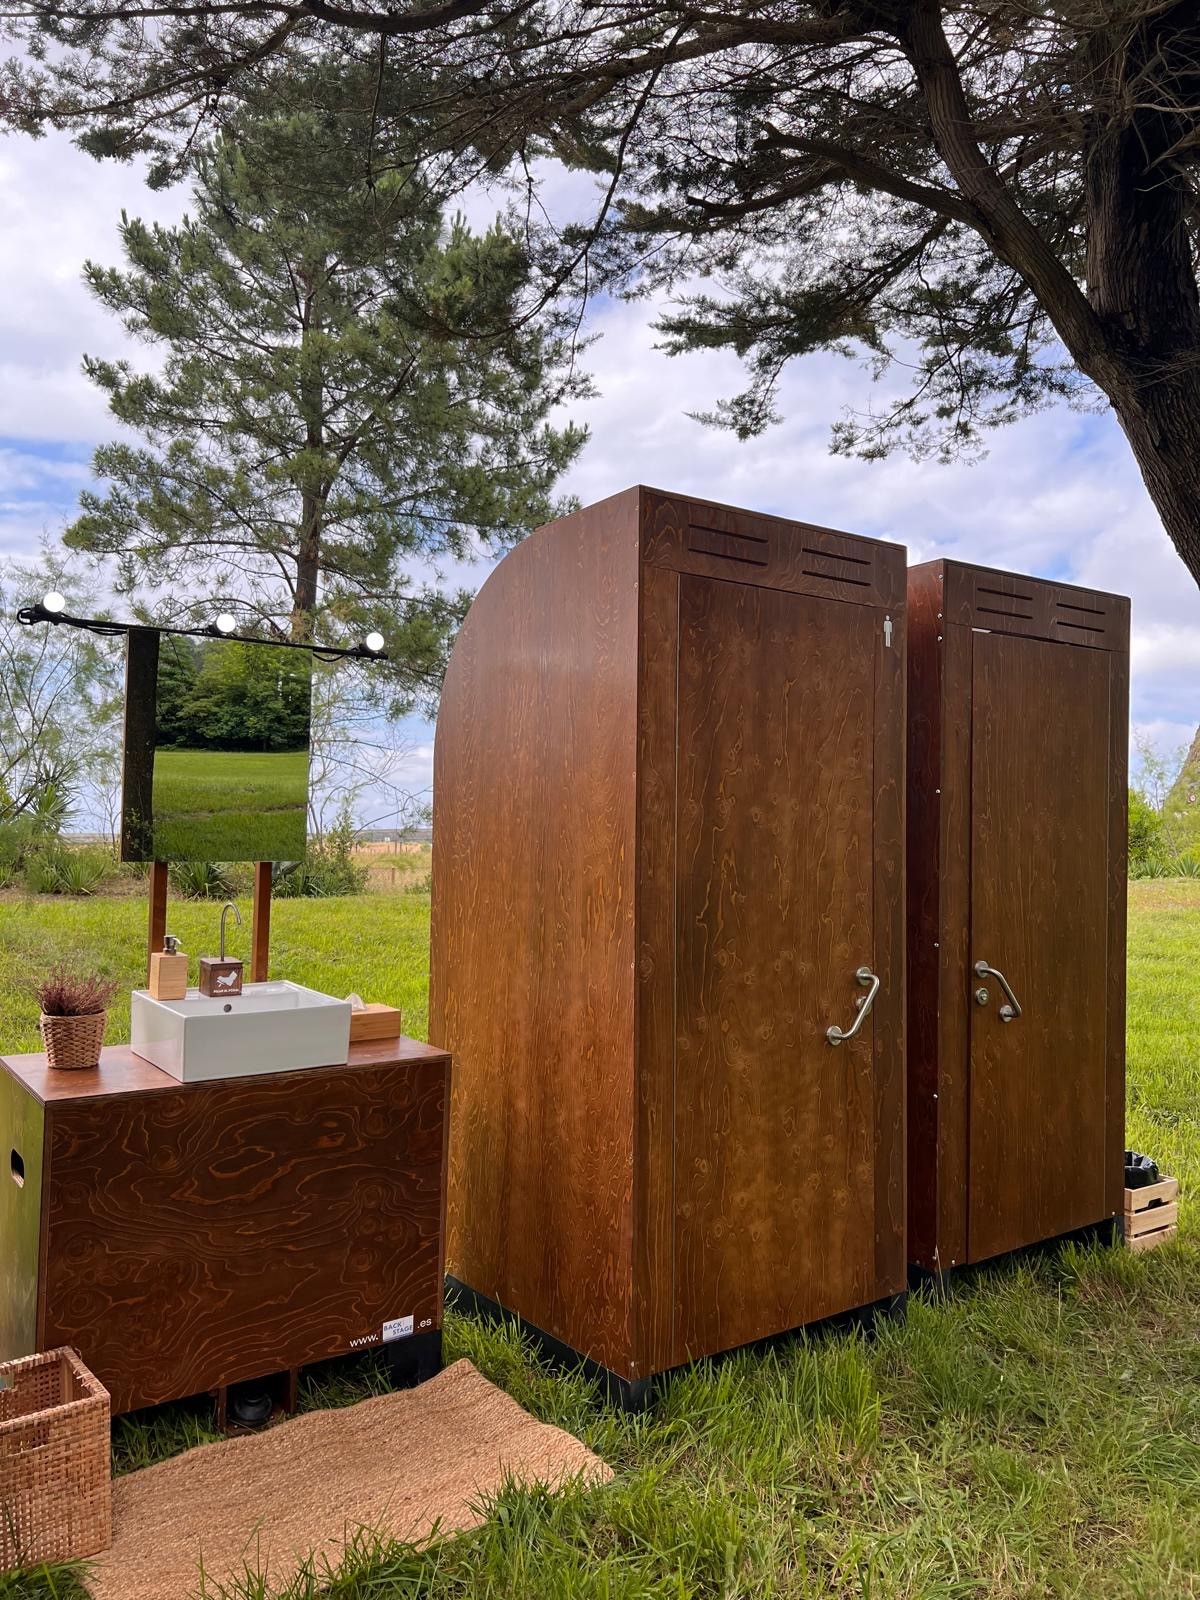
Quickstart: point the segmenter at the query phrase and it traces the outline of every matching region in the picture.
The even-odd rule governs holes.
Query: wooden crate
[[[1125,1239],[1129,1248],[1138,1251],[1150,1249],[1173,1237],[1177,1233],[1178,1213],[1178,1179],[1167,1177],[1154,1184],[1138,1189],[1125,1189]]]

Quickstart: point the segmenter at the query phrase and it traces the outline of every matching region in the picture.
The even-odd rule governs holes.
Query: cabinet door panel
[[[834,1048],[825,1037],[831,1022],[848,1028],[861,990],[854,972],[873,959],[873,780],[875,613],[869,608],[685,575],[680,584],[678,743],[675,1315],[680,1352],[697,1356],[749,1341],[869,1301],[874,1283],[874,1122],[871,1018],[854,1041]]]
[[[988,991],[987,1003],[970,1005],[970,1164],[968,1220],[971,1259],[981,1259],[1093,1223],[1105,1215],[1105,1105],[1108,911],[1110,658],[1107,652],[989,633],[974,634],[972,671],[971,985]],[[999,1015],[1004,996],[995,980],[975,976],[974,965],[982,959],[1006,974],[1023,1012],[1007,1023]]]

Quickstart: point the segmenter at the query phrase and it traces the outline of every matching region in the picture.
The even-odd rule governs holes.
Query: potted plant
[[[115,980],[108,980],[95,973],[75,976],[60,964],[34,989],[41,1008],[40,1025],[49,1067],[59,1069],[85,1069],[98,1066],[107,1020],[107,1008],[118,986]]]

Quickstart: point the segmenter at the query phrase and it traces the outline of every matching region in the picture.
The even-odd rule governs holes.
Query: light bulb
[[[65,611],[66,601],[62,594],[56,591],[50,591],[44,595],[42,602],[43,610],[56,615]]]
[[[375,654],[382,652],[385,644],[385,640],[382,634],[377,631],[372,631],[366,636],[365,643],[367,649]]]
[[[216,619],[216,626],[219,632],[223,634],[229,634],[233,633],[236,627],[236,622],[234,617],[228,613],[221,613]]]

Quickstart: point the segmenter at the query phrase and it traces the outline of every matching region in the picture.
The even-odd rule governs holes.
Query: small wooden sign
[[[200,957],[199,989],[202,994],[216,998],[239,996],[243,989],[243,963],[240,959],[228,958]]]

